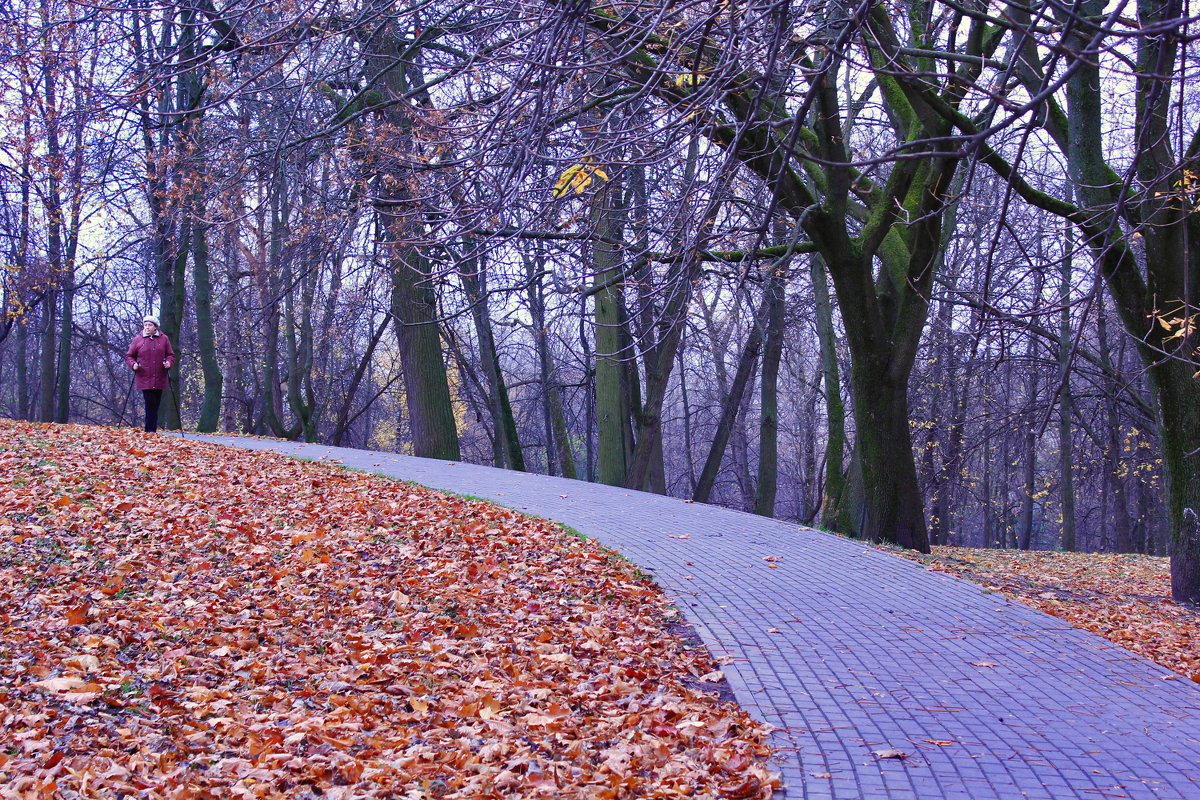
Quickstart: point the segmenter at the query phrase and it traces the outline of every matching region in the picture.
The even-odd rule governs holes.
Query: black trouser
[[[156,432],[158,423],[158,411],[162,396],[163,390],[159,389],[148,389],[142,390],[145,402],[145,432]]]

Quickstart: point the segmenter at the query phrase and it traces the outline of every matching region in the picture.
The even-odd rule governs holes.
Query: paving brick
[[[1184,679],[1163,680],[1170,672],[1110,642],[956,578],[843,538],[757,516],[611,487],[443,461],[266,440],[191,436],[237,447],[272,450],[379,472],[447,491],[483,497],[539,516],[558,520],[620,552],[653,574],[717,658],[733,658],[724,669],[741,707],[775,727],[776,763],[788,787],[777,796],[814,800],[988,800],[1128,797],[1185,800],[1200,799],[1200,687]],[[908,758],[876,760],[872,750],[901,749]]]

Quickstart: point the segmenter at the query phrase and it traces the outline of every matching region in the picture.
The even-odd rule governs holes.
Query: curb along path
[[[515,509],[562,522],[622,553],[654,576],[719,661],[741,707],[778,729],[772,736],[787,798],[963,800],[994,798],[1200,798],[1200,687],[1108,641],[962,580],[835,536],[744,513],[619,488],[453,462],[289,442],[191,434],[187,438],[326,461],[491,500]]]

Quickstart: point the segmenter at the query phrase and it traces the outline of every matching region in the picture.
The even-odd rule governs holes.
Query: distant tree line
[[[6,6],[0,29],[0,248],[0,413],[25,420],[129,424],[137,404],[122,356],[144,313],[156,312],[180,356],[163,410],[169,427],[251,433],[495,464],[714,502],[924,551],[934,544],[1170,553],[1176,599],[1200,600],[1200,333],[1200,183],[1195,20],[1174,0],[1030,5],[942,0],[460,3],[437,0],[291,0],[270,4],[19,0]]]

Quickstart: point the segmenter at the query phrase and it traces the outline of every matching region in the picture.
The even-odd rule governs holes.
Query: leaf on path
[[[893,759],[904,759],[908,757],[908,753],[898,749],[882,749],[871,751],[876,760]]]

